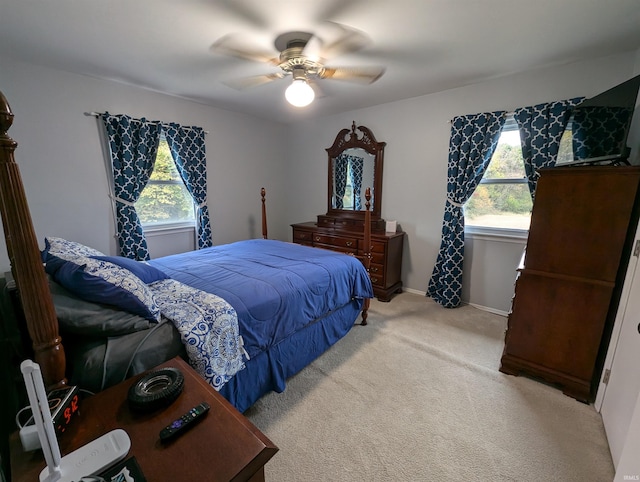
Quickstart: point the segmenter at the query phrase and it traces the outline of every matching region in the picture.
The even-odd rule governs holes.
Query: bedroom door
[[[640,364],[640,270],[637,266],[640,247],[640,230],[636,233],[635,250],[629,264],[625,283],[616,321],[619,326],[618,335],[612,339],[607,358],[611,360],[609,367],[608,381],[605,386],[600,410],[602,417],[614,464],[616,468],[621,456],[640,389],[640,379],[637,368]],[[608,363],[605,363],[605,376]]]

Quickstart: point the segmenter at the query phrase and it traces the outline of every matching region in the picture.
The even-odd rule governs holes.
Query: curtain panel
[[[363,174],[364,164],[364,158],[357,156],[348,156],[349,162],[349,166],[353,187],[354,205],[354,209],[360,212],[362,203],[361,196]]]
[[[213,246],[209,210],[207,203],[207,179],[204,129],[197,127],[183,127],[175,123],[163,124],[165,136],[178,171],[196,206],[196,245],[198,249]]]
[[[334,191],[335,201],[334,203],[335,209],[343,209],[344,205],[344,196],[346,191],[346,187],[348,163],[348,156],[344,155],[341,155],[334,160]]]
[[[624,144],[628,126],[633,113],[633,108],[608,106],[589,106],[576,109],[573,121],[572,135],[573,134],[572,144],[575,159],[584,159],[608,156],[612,153],[624,152]]]
[[[575,98],[569,100],[540,104],[533,106],[516,109],[514,115],[520,132],[522,152],[528,184],[532,199],[535,199],[535,191],[539,175],[538,169],[546,167],[553,167],[557,160],[561,139],[571,115],[573,107],[583,100],[583,98]]]
[[[483,177],[496,147],[506,116],[506,111],[494,112],[455,117],[452,121],[448,160],[447,195],[442,230],[442,238],[437,260],[428,284],[427,295],[446,308],[454,308],[460,305],[461,299],[464,252],[464,220],[463,205],[471,196]]]
[[[144,119],[134,119],[126,115],[111,115],[107,111],[101,116],[104,123],[111,155],[118,242],[121,256],[138,260],[148,260],[150,257],[143,229],[135,208],[135,204],[144,188],[147,184],[153,170],[159,142],[161,126],[159,122],[151,122]]]

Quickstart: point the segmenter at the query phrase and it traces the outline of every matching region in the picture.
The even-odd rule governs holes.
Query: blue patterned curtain
[[[207,204],[207,184],[204,130],[199,127],[183,127],[175,123],[163,124],[165,136],[178,171],[188,191],[191,195],[197,207],[196,218],[196,226],[197,248],[200,249],[212,246],[212,236],[209,212]]]
[[[354,206],[354,210],[360,211],[361,207],[361,195],[363,172],[364,163],[364,159],[360,157],[356,156],[348,156],[349,166],[353,186]]]
[[[442,239],[440,248],[426,294],[445,307],[452,308],[458,307],[461,301],[464,248],[464,222],[463,205],[471,196],[484,175],[496,147],[507,114],[503,111],[455,117],[452,123],[448,162],[447,195],[442,231]]]
[[[154,167],[160,136],[160,123],[147,121],[143,119],[134,119],[125,115],[111,115],[106,111],[102,116],[106,129],[111,155],[111,160],[114,183],[114,195],[116,207],[117,232],[120,254],[125,257],[138,260],[148,260],[150,256],[142,227],[134,205],[148,182]]]
[[[539,175],[538,169],[545,167],[553,167],[557,159],[561,139],[574,106],[581,102],[582,98],[575,98],[570,100],[547,103],[529,107],[518,108],[514,113],[514,117],[518,125],[520,133],[522,153],[530,192],[533,200]]]
[[[575,109],[572,128],[574,156],[575,160],[606,156],[623,152],[626,133],[634,108],[606,106],[586,106]]]
[[[334,183],[335,209],[343,209],[344,205],[343,200],[345,192],[346,186],[348,162],[347,157],[349,156],[341,155],[334,159]]]

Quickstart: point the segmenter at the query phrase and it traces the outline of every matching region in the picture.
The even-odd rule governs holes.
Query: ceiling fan
[[[248,48],[241,37],[236,35],[226,35],[210,46],[213,52],[266,63],[275,67],[279,67],[280,71],[224,82],[231,87],[240,90],[265,84],[291,75],[293,80],[284,96],[294,106],[303,107],[311,103],[316,94],[310,85],[320,79],[339,80],[367,84],[373,83],[380,78],[385,71],[385,67],[371,66],[333,67],[325,65],[326,60],[343,54],[354,52],[363,48],[370,43],[369,38],[363,33],[355,29],[331,22],[340,29],[341,33],[336,40],[325,44],[320,37],[308,32],[298,31],[287,32],[279,35],[273,43],[279,54]]]

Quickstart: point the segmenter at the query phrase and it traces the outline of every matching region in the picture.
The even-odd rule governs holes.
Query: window
[[[351,171],[350,167],[347,171],[347,176],[345,190],[345,194],[343,198],[343,209],[350,209],[348,210],[354,209],[353,189],[353,185],[351,175]]]
[[[513,117],[508,117],[501,133],[497,147],[482,180],[470,199],[465,203],[465,225],[478,228],[521,230],[529,230],[532,202],[525,171],[520,142],[520,136],[516,121]]]
[[[556,165],[560,165],[573,162],[575,160],[574,158],[572,141],[573,137],[573,124],[571,119],[570,119],[564,131],[560,141],[558,156],[556,161]]]
[[[157,227],[170,225],[174,226],[184,224],[195,225],[195,210],[192,198],[181,179],[171,155],[167,141],[162,135],[159,145],[154,170],[135,207],[143,227]]]

